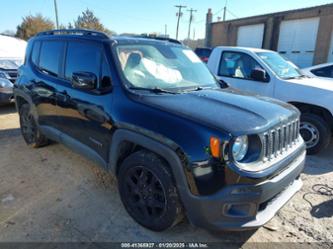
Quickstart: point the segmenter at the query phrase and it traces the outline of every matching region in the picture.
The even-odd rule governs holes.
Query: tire
[[[316,154],[327,147],[329,145],[331,137],[331,131],[330,127],[326,121],[320,116],[315,114],[309,113],[305,113],[301,115],[300,132],[307,146],[307,154],[311,155]]]
[[[155,231],[163,231],[175,225],[182,220],[183,216],[182,206],[179,199],[177,189],[174,183],[173,177],[167,164],[155,154],[144,150],[140,150],[132,154],[125,159],[121,165],[118,176],[118,185],[121,199],[124,206],[128,213],[136,222],[149,229]]]
[[[34,148],[36,148],[44,146],[48,144],[49,140],[41,133],[31,112],[31,109],[29,104],[23,104],[19,109],[19,119],[20,123],[21,133],[26,143],[30,146]]]

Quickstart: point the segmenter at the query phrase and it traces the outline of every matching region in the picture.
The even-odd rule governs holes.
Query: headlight
[[[3,88],[10,88],[12,87],[12,83],[7,79],[9,79],[9,75],[6,72],[0,71],[0,87]]]
[[[7,79],[9,78],[9,75],[5,72],[0,71],[0,78]]]
[[[248,137],[246,136],[241,136],[237,137],[233,144],[232,149],[233,158],[237,161],[239,162],[240,161],[246,156],[248,149]]]
[[[13,86],[13,84],[8,80],[0,77],[0,88],[12,88]]]

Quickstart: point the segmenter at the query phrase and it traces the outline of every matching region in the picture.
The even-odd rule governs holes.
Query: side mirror
[[[268,82],[268,79],[266,75],[266,71],[260,68],[255,68],[257,69],[253,69],[251,73],[251,78],[256,81],[267,82]]]
[[[221,87],[222,88],[226,88],[230,87],[229,84],[221,79],[218,79],[219,83]]]
[[[91,90],[96,88],[97,86],[97,77],[94,73],[88,72],[73,72],[72,77],[72,84],[73,88],[81,89],[86,90]]]

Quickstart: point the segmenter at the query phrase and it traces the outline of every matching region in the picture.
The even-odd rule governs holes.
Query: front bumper
[[[242,230],[258,228],[268,222],[287,202],[302,186],[300,175],[304,168],[306,152],[303,145],[295,157],[284,170],[274,177],[257,184],[237,184],[226,187],[213,195],[205,196],[200,196],[188,195],[183,201],[190,222],[196,226],[205,228],[211,230]]]
[[[5,104],[14,103],[14,99],[13,90],[12,88],[0,88],[0,104]]]

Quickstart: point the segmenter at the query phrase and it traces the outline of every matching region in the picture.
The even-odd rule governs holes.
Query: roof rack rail
[[[37,34],[37,36],[50,35],[72,35],[85,35],[98,36],[104,38],[108,38],[110,37],[106,34],[105,33],[93,30],[85,29],[58,29],[54,30],[44,31]]]
[[[142,34],[140,35],[134,35],[133,37],[141,38],[154,39],[158,40],[171,42],[173,43],[182,44],[181,42],[175,39],[170,38],[166,37],[159,36],[146,34]]]

